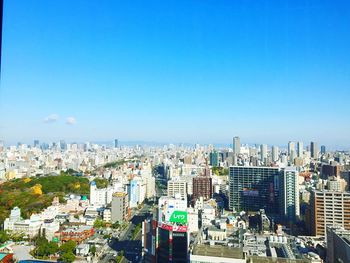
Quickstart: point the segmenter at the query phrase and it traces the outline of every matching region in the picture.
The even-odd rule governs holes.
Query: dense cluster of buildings
[[[231,148],[216,148],[212,145],[203,146],[167,145],[160,147],[119,147],[117,139],[113,148],[91,144],[56,144],[49,147],[29,147],[21,144],[17,147],[3,148],[1,152],[0,179],[7,180],[12,178],[58,172],[69,168],[84,173],[94,170],[94,176],[88,175],[90,182],[90,198],[69,197],[66,204],[55,203],[40,214],[34,214],[28,219],[22,219],[18,208],[14,208],[5,223],[5,228],[14,231],[27,231],[32,236],[45,229],[48,236],[62,240],[75,238],[79,243],[91,237],[91,227],[97,218],[109,223],[127,221],[132,215],[132,211],[138,208],[147,200],[155,203],[158,211],[144,221],[142,229],[142,243],[145,262],[258,262],[263,258],[267,259],[281,258],[295,262],[334,262],[335,252],[330,252],[332,244],[342,244],[345,248],[350,228],[350,157],[348,152],[340,151],[330,152],[322,145],[320,151],[316,142],[312,142],[306,148],[302,142],[289,142],[287,147],[260,145],[241,145],[240,137],[234,137]],[[108,179],[110,183],[104,188],[98,188],[93,178],[97,177]],[[100,165],[118,160],[130,160],[115,167],[102,167]],[[66,221],[77,224],[81,227],[64,226]]]

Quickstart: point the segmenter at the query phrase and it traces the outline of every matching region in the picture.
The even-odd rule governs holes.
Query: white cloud
[[[73,117],[68,117],[66,120],[66,124],[71,125],[77,124],[76,123],[76,119]]]
[[[45,118],[44,117],[44,122],[47,123],[51,123],[55,122],[59,119],[59,115],[57,114],[52,114],[50,115]]]

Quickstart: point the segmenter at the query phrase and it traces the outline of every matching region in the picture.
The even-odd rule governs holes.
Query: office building
[[[193,193],[192,200],[194,201],[201,197],[203,197],[204,200],[207,200],[211,198],[212,196],[212,178],[209,176],[200,175],[193,178]]]
[[[34,140],[34,144],[33,145],[35,148],[39,148],[40,144],[39,140]]]
[[[272,146],[272,160],[273,162],[277,162],[279,159],[279,148],[276,146]]]
[[[64,151],[68,150],[67,149],[67,145],[65,141],[64,140],[60,140],[59,145],[60,149]]]
[[[219,155],[217,151],[214,151],[209,154],[210,164],[211,166],[215,167],[219,166]]]
[[[289,221],[294,221],[300,216],[299,199],[299,190],[298,177],[298,173],[295,167],[287,167],[281,171],[282,174],[280,182],[281,182],[280,188],[281,190],[281,195],[280,199],[282,203],[281,208],[282,215]]]
[[[179,196],[183,199],[187,199],[187,184],[185,180],[181,179],[178,177],[168,181],[167,186],[167,192],[168,196],[172,197]]]
[[[161,196],[158,201],[158,222],[162,223],[166,223],[171,222],[171,218],[174,212],[177,211],[187,211],[187,200],[179,197],[173,198],[174,197],[165,196]]]
[[[299,158],[303,158],[303,142],[299,142],[301,141],[297,142],[297,157]]]
[[[152,217],[144,220],[142,224],[142,236],[141,240],[142,242],[142,246],[144,249],[144,262],[147,263],[156,263],[157,261],[156,257],[157,249],[157,245],[156,241],[158,238],[158,223],[156,219]]]
[[[347,230],[340,226],[335,225],[337,226],[328,226],[327,229],[327,236],[326,234],[327,242],[327,254],[326,263],[341,263],[350,262],[350,231]]]
[[[157,238],[155,247],[157,248],[156,255],[157,262],[187,262],[189,254],[188,251],[188,240],[189,242],[188,225],[187,201],[179,198],[163,197],[158,200],[158,217]]]
[[[157,262],[168,262],[179,263],[188,262],[189,258],[188,243],[189,239],[187,230],[186,226],[177,227],[170,224],[163,224],[158,227],[158,245],[157,258]]]
[[[267,146],[266,144],[262,144],[261,146],[260,144],[260,159],[262,162],[266,162],[267,156]]]
[[[336,163],[331,163],[333,164],[322,164],[321,169],[321,178],[326,180],[329,177],[335,176],[338,177],[340,176],[342,169],[343,171],[343,166],[340,166],[340,165]]]
[[[311,158],[316,159],[318,159],[318,146],[316,142],[311,142],[310,145]]]
[[[321,154],[325,154],[326,152],[326,146],[322,145],[321,148]]]
[[[240,154],[241,147],[240,138],[237,136],[233,138],[233,153],[236,155]]]
[[[146,197],[146,194],[147,190],[145,182],[139,177],[134,177],[127,186],[127,190],[129,198],[129,206],[130,208],[134,208],[143,203]]]
[[[244,210],[245,211],[258,211],[262,209],[269,213],[280,213],[279,194],[279,181],[281,174],[278,167],[254,167],[232,166],[229,169],[229,207],[232,211],[234,209],[238,211]]]
[[[288,144],[288,155],[291,156],[293,151],[294,154],[295,152],[295,142],[289,141]]]
[[[118,148],[118,139],[115,139],[114,142],[114,148]]]
[[[111,209],[111,219],[113,223],[117,221],[120,222],[128,219],[128,196],[126,193],[122,192],[117,192],[112,195]]]
[[[310,203],[308,219],[306,225],[311,235],[317,236],[318,235],[325,235],[327,226],[339,225],[343,226],[346,230],[350,230],[350,193],[346,192],[342,192],[323,190],[312,190],[310,197]]]

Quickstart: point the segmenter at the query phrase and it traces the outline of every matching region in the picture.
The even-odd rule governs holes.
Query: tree
[[[58,245],[54,242],[48,242],[47,239],[41,236],[39,236],[35,239],[35,243],[36,247],[34,250],[34,255],[37,257],[45,257],[56,254],[58,251]]]
[[[96,254],[96,247],[94,244],[90,249],[90,253],[94,255]]]
[[[59,251],[63,254],[68,252],[72,252],[72,254],[75,248],[76,248],[77,244],[75,241],[70,241],[72,240],[68,241],[64,243],[63,243],[59,249]]]
[[[73,252],[69,251],[70,252],[65,252],[62,254],[61,255],[59,260],[64,262],[71,263],[69,262],[74,262],[75,258],[75,256]]]
[[[102,228],[106,226],[106,224],[103,220],[99,219],[96,219],[94,223],[94,228]]]
[[[3,243],[4,243],[9,240],[9,236],[7,232],[2,230],[0,232],[0,244]]]
[[[47,251],[49,255],[53,255],[57,253],[58,251],[58,247],[57,243],[51,241],[51,242],[48,243],[47,247]]]

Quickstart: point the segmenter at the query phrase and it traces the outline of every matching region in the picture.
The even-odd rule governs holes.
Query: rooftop
[[[235,258],[239,259],[243,259],[243,250],[240,248],[236,248],[221,246],[215,245],[211,246],[205,245],[198,245],[194,247],[193,252],[194,255],[211,256],[216,257]]]

